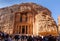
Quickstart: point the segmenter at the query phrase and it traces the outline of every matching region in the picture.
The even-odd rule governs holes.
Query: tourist
[[[43,39],[43,41],[48,41],[48,36],[44,36]]]
[[[18,41],[20,39],[19,36],[20,35],[15,35],[14,37],[16,41]]]

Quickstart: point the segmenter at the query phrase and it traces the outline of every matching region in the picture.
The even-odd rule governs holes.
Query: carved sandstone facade
[[[0,9],[0,26],[2,29],[2,31],[7,33],[14,34],[22,34],[35,35],[41,35],[45,36],[46,35],[51,35],[49,34],[54,35],[56,35],[54,36],[58,35],[57,30],[57,26],[54,20],[51,15],[51,12],[46,8],[42,6],[38,5],[34,3],[21,3],[23,4],[15,5],[8,7]],[[4,29],[5,29],[5,30],[4,31]]]

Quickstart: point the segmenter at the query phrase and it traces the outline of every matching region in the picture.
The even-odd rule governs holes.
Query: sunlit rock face
[[[58,16],[58,29],[60,35],[60,16]]]
[[[51,35],[49,34],[53,35],[57,35],[58,34],[57,31],[57,26],[54,20],[51,15],[51,12],[46,8],[40,5],[38,5],[34,3],[21,3],[23,4],[14,5],[9,7],[1,8],[0,11],[0,30],[4,32],[12,34],[13,33],[14,25],[14,19],[15,17],[14,16],[16,12],[22,12],[20,13],[27,12],[28,14],[31,13],[33,17],[31,20],[33,25],[31,28],[31,29],[33,33],[33,35],[44,35],[42,36],[47,35]]]
[[[8,33],[12,33],[13,32],[9,32],[12,31],[13,23],[13,14],[11,13],[10,12],[8,8],[2,8],[0,11],[0,27],[1,31]]]
[[[57,35],[57,27],[56,23],[52,17],[53,16],[49,15],[49,14],[46,10],[44,11],[43,11],[36,15],[35,18],[36,19],[35,22],[35,26],[37,31],[37,35],[41,35],[45,36],[46,35],[51,35],[49,34],[53,35]]]

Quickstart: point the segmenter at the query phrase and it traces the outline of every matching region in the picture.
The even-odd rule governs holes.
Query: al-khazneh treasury
[[[10,34],[16,34],[29,35],[44,35],[42,36],[47,35],[51,35],[49,34],[54,35],[56,35],[54,36],[58,35],[57,27],[56,23],[51,15],[51,12],[46,8],[40,5],[38,5],[34,3],[21,3],[23,4],[18,4],[11,6],[3,8],[0,9],[0,31]]]

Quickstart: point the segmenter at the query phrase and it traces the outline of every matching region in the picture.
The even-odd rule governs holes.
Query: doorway
[[[25,32],[25,26],[22,26],[22,34],[26,33]]]

